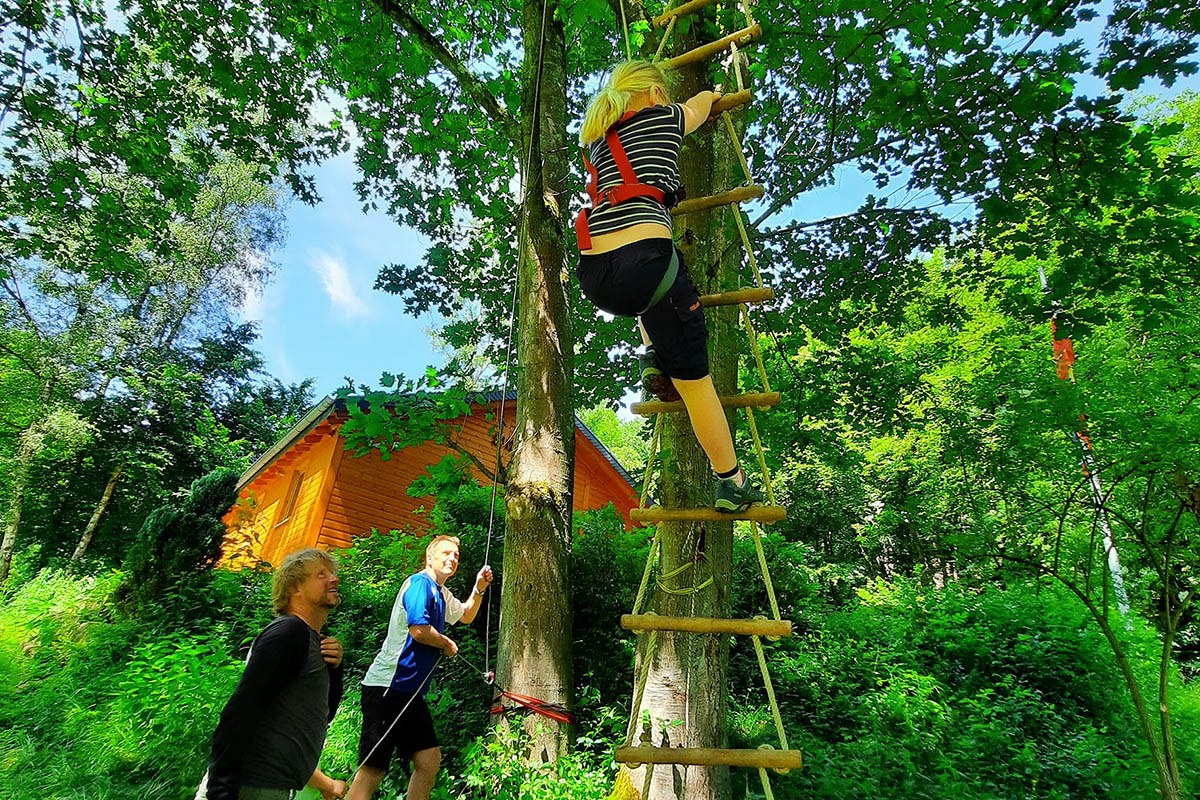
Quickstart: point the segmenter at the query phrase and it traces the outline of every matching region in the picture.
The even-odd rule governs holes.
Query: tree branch
[[[381,11],[414,39],[457,79],[458,83],[503,131],[510,140],[519,147],[521,142],[521,133],[516,121],[491,93],[444,44],[433,32],[395,0],[372,0]]]
[[[871,218],[879,216],[915,214],[941,207],[948,204],[942,203],[915,208],[893,207],[883,207],[854,211],[810,221],[800,222],[763,232],[755,232],[754,236],[756,240],[767,240],[786,233],[857,218]]]

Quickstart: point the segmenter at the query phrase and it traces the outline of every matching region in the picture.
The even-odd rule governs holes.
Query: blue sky
[[[287,211],[288,235],[286,246],[276,255],[277,275],[261,297],[250,302],[243,312],[246,318],[260,321],[260,347],[270,374],[286,382],[297,382],[307,377],[315,377],[318,397],[345,385],[344,375],[360,383],[376,384],[383,371],[417,376],[429,365],[441,363],[426,332],[437,321],[432,314],[415,317],[405,314],[398,298],[371,288],[379,269],[388,263],[416,263],[427,246],[417,232],[400,226],[381,212],[363,212],[353,187],[357,170],[351,154],[345,154],[318,167],[315,174],[322,202],[315,207],[294,201]]]
[[[351,376],[356,382],[376,384],[382,371],[411,376],[421,375],[428,365],[440,366],[443,357],[433,349],[427,331],[439,321],[434,313],[416,317],[406,315],[398,298],[371,288],[380,267],[390,263],[417,263],[426,248],[421,237],[378,212],[363,212],[353,189],[357,169],[349,153],[320,166],[314,173],[322,201],[316,208],[293,202],[287,213],[289,234],[285,248],[277,254],[278,273],[260,300],[249,302],[243,316],[260,321],[260,345],[269,374],[289,383],[313,376],[318,397],[345,385],[344,376]],[[854,210],[868,193],[879,193],[872,183],[851,168],[841,172],[835,185],[808,193],[773,222],[784,223],[790,218],[815,219]],[[1110,4],[1104,3],[1099,19],[1071,33],[1094,50]],[[1160,85],[1143,87],[1147,93],[1170,97],[1184,89],[1200,90],[1200,78],[1191,77],[1168,90]],[[1082,94],[1099,95],[1105,87],[1094,78],[1085,77],[1077,87]]]

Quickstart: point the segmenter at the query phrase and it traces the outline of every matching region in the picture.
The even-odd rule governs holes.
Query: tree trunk
[[[658,747],[718,748],[726,746],[728,636],[659,632],[654,653],[645,653],[648,636],[641,636],[635,675],[640,674],[643,659],[650,658],[644,697],[633,742]],[[660,574],[666,574],[686,564],[694,564],[668,587],[674,589],[701,585],[711,574],[713,584],[693,594],[675,595],[656,588],[650,609],[662,615],[729,617],[733,522],[705,523],[661,523]],[[676,240],[700,295],[738,286],[743,249],[728,207],[688,215],[676,229]],[[658,496],[664,507],[712,507],[714,479],[711,467],[685,415],[672,413],[666,420],[662,447],[671,454],[664,459]],[[709,195],[740,182],[740,168],[722,123],[717,122],[686,138],[679,171],[690,198]],[[732,792],[728,767],[658,765],[653,768],[647,797],[656,800],[727,800]],[[710,371],[720,395],[736,392],[738,355],[747,345],[737,322],[737,307],[718,307],[707,314]],[[673,90],[680,101],[707,87],[707,64],[680,69]],[[645,783],[645,766],[630,770],[623,767],[618,786],[628,781],[639,798]],[[753,475],[757,463],[746,453],[739,453],[741,463]]]
[[[24,497],[31,465],[36,449],[27,442],[23,442],[18,451],[18,459],[11,477],[11,490],[9,503],[5,519],[5,527],[2,543],[0,543],[0,588],[5,584],[10,572],[21,515]]]
[[[569,320],[564,207],[559,205],[567,184],[567,163],[565,41],[556,1],[541,2],[526,0],[524,7],[524,68],[521,116],[524,181],[523,211],[527,227],[519,269],[517,410],[513,457],[507,473],[506,494],[507,514],[497,680],[505,689],[570,706],[573,686],[572,632],[568,569],[572,532],[572,492],[575,432],[572,392],[574,342]],[[534,761],[553,761],[567,750],[568,727],[544,717],[530,716],[524,726],[534,737],[530,758]],[[545,733],[533,734],[540,725]],[[539,55],[541,75],[538,93]]]
[[[78,562],[84,555],[93,537],[102,516],[109,504],[114,493],[115,488],[124,470],[124,465],[118,465],[112,473],[100,500],[92,515],[74,552],[71,559],[72,563]]]
[[[1138,723],[1148,747],[1158,782],[1160,794],[1164,800],[1182,800],[1182,788],[1176,772],[1173,776],[1170,762],[1171,758],[1164,753],[1155,731],[1150,712],[1143,696],[1139,682],[1120,642],[1102,610],[1088,604],[1089,610],[1109,643],[1117,662],[1118,667],[1130,693]],[[1076,594],[1083,598],[1076,589]]]

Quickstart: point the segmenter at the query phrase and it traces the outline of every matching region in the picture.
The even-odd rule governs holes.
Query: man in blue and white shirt
[[[483,595],[493,578],[491,566],[483,565],[476,577],[473,592],[466,603],[459,601],[444,584],[457,570],[459,559],[459,539],[451,536],[436,536],[426,548],[425,568],[405,580],[397,595],[383,646],[363,679],[362,701],[363,724],[358,753],[359,767],[347,800],[369,800],[386,773],[394,753],[401,759],[412,759],[413,771],[407,793],[408,800],[428,800],[440,765],[441,753],[432,718],[424,698],[437,662],[442,655],[452,657],[458,653],[457,644],[443,633],[447,624],[472,622],[478,613]]]

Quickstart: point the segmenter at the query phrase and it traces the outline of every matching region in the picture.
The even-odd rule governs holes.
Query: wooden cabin
[[[306,547],[345,548],[356,538],[378,530],[426,530],[429,521],[418,509],[432,507],[433,497],[410,497],[406,491],[415,479],[453,450],[445,445],[429,442],[394,452],[386,462],[376,450],[360,458],[345,450],[345,440],[338,431],[349,416],[346,403],[359,400],[328,397],[316,404],[285,436],[258,459],[238,480],[239,502],[226,514],[225,563],[260,561],[276,564],[287,554]],[[576,416],[576,461],[573,498],[575,510],[599,509],[612,502],[628,528],[632,526],[628,511],[639,503],[632,477]],[[483,464],[495,463],[496,445],[492,432],[500,419],[500,392],[478,394],[469,414],[454,420],[455,444]],[[509,443],[515,423],[515,393],[511,391],[505,403],[504,438]],[[476,467],[475,473],[481,484],[491,486],[491,478]],[[505,461],[511,453],[511,445],[505,447]]]

